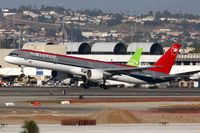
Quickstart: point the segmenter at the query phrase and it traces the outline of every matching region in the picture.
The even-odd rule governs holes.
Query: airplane
[[[167,82],[171,81],[176,80],[174,76],[170,76],[169,73],[175,60],[181,46],[181,45],[176,43],[171,46],[163,56],[152,66],[138,67],[134,67],[129,65],[106,62],[102,61],[76,57],[66,55],[62,55],[44,52],[29,50],[24,49],[12,51],[9,55],[4,58],[6,62],[14,64],[40,68],[49,69],[53,70],[51,75],[54,77],[63,79],[67,77],[72,79],[74,74],[82,77],[84,84],[84,88],[89,88],[89,81],[103,81],[103,86],[105,86],[105,82],[107,79],[136,84],[149,83],[156,83]],[[178,75],[181,76],[183,75]]]
[[[116,74],[127,73],[131,71],[140,71],[151,68],[158,67],[156,66],[135,67],[125,64],[120,64],[102,61],[76,57],[71,56],[67,55],[56,54],[45,52],[31,50],[25,49],[18,49],[20,50],[15,50],[5,57],[4,60],[9,63],[21,66],[35,67],[37,68],[48,69],[52,70],[52,77],[62,80],[67,78],[71,80],[73,80],[74,75],[77,76],[81,76],[82,79],[84,83],[83,87],[85,88],[89,88],[89,81],[97,81],[102,82],[103,88],[105,85],[106,79]],[[137,53],[141,53],[141,48],[136,54],[137,59],[140,59],[137,57],[139,57]],[[129,63],[133,64],[132,60],[131,59]],[[136,60],[135,63],[140,61]]]
[[[141,53],[142,55],[143,48],[138,48],[135,52],[131,57],[128,62],[127,65],[131,66],[138,67],[140,63]]]
[[[42,75],[49,76],[51,76],[51,70],[41,69],[30,67],[21,67],[23,68],[17,67],[19,68],[4,68],[0,69],[0,78],[2,74],[2,80],[12,83],[11,84],[14,82],[14,79],[19,79],[25,76],[31,77],[35,76],[39,74],[38,72],[42,73]],[[141,52],[142,54],[142,48],[140,48],[135,51],[135,52],[131,57],[128,62],[127,65],[136,66],[138,66],[140,62]],[[72,80],[72,78],[68,78],[62,79],[51,78],[45,82],[42,82],[45,84],[52,80],[62,80],[62,83],[69,85],[70,85],[76,82],[76,81],[80,81],[82,80],[81,77],[76,77],[74,76]],[[108,87],[113,86],[125,84],[127,83],[121,83],[117,81],[109,80],[107,80],[106,84]],[[98,82],[97,83],[98,85]]]

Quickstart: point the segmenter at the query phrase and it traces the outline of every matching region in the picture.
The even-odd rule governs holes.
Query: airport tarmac
[[[128,118],[130,116],[126,116],[127,112],[135,117],[139,118],[141,123],[158,123],[161,121],[167,121],[171,123],[196,123],[200,122],[200,88],[161,88],[157,89],[137,88],[113,88],[106,90],[98,88],[93,88],[86,90],[82,88],[50,88],[42,87],[44,88],[22,87],[7,87],[5,88],[0,88],[0,122],[5,122],[9,124],[17,124],[27,120],[31,119],[35,120],[41,124],[58,124],[64,118],[70,116],[82,116],[87,117],[89,115],[101,114],[102,116],[98,118],[98,124],[112,123],[114,121],[103,121],[99,120],[104,116],[108,116],[116,113],[120,115],[122,114],[122,117]],[[33,101],[37,101],[41,104],[34,106],[36,105],[32,104]],[[70,103],[65,104],[61,104],[62,101],[66,101]],[[80,95],[84,96],[83,99],[79,99]],[[127,123],[124,120],[122,123]],[[132,123],[138,123],[133,121]],[[117,111],[113,113],[112,111]],[[116,123],[120,122],[122,121],[118,121]],[[106,120],[110,119],[105,118]],[[90,117],[93,118],[97,117]]]
[[[193,123],[195,124],[187,123],[182,124],[178,123],[174,124],[171,123],[165,126],[164,126],[160,124],[113,124],[105,125],[107,124],[92,126],[66,126],[47,124],[43,124],[39,125],[40,132],[43,133],[123,133],[121,132],[126,133],[175,133],[179,132],[184,133],[199,133],[200,131],[200,124]],[[2,128],[1,127],[0,132],[3,133],[16,133],[22,131],[21,125],[9,125]]]
[[[93,88],[86,90],[82,88],[58,88],[60,87],[54,88],[44,87],[39,88],[29,87],[2,87],[0,90],[0,111],[5,110],[27,110],[31,111],[35,110],[40,111],[47,111],[51,112],[53,110],[57,111],[61,113],[68,113],[72,112],[79,113],[83,113],[83,114],[92,112],[105,110],[109,108],[114,109],[140,110],[145,110],[151,108],[153,108],[169,103],[173,104],[177,102],[182,103],[190,102],[195,103],[200,103],[200,89],[192,88],[161,88],[157,89],[139,88],[113,88],[105,90],[98,88]],[[35,107],[31,105],[31,101],[37,101],[41,102],[41,106]],[[62,105],[60,101],[70,101],[70,104],[66,105]],[[14,106],[6,106],[5,103],[14,103]],[[81,94],[83,99],[79,99]]]

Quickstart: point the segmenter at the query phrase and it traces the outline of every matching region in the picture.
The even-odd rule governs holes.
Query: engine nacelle
[[[104,73],[102,71],[95,69],[89,69],[91,70],[87,70],[86,73],[86,78],[89,80],[100,80],[104,78]]]
[[[73,76],[68,74],[64,72],[58,71],[52,71],[51,76],[55,79],[61,81],[68,78],[73,78]]]

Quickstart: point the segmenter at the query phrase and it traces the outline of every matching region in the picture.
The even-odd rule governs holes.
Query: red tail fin
[[[150,70],[163,73],[168,74],[170,73],[172,66],[174,63],[178,53],[179,53],[179,50],[181,46],[180,44],[176,44],[176,43],[172,45],[166,52],[158,61],[154,63],[154,66],[160,66],[156,68],[151,68]]]

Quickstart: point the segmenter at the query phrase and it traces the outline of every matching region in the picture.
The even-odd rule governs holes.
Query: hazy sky
[[[115,12],[119,11],[118,12],[122,11],[125,12],[129,11],[132,14],[136,14],[147,13],[151,10],[155,12],[155,11],[159,11],[168,10],[173,13],[180,13],[178,12],[187,13],[200,14],[200,0],[0,0],[0,8],[4,8],[8,7],[9,8],[13,8],[13,7],[17,8],[22,5],[36,5],[37,7],[41,7],[41,5],[62,6],[67,8],[78,9],[96,9],[94,8],[101,9],[106,12],[110,11]]]

